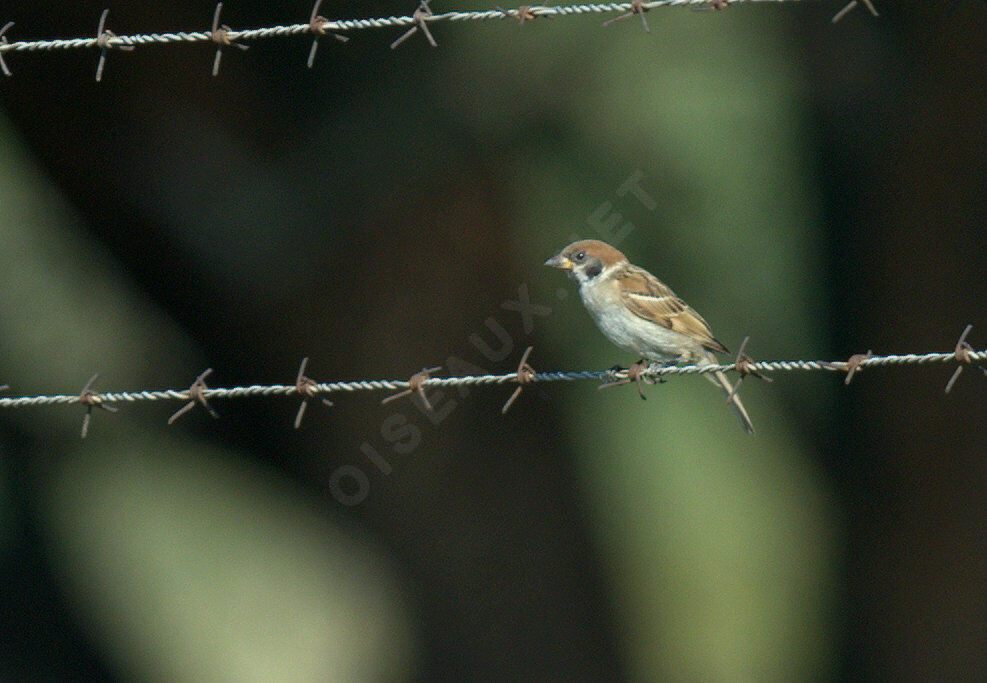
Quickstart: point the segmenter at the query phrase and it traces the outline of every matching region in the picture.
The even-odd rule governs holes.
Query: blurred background
[[[841,2],[735,5],[720,13],[664,9],[604,27],[602,17],[432,24],[435,49],[419,33],[391,52],[400,29],[353,31],[347,44],[323,38],[312,71],[305,68],[310,38],[271,40],[225,51],[219,78],[211,78],[210,45],[157,46],[109,54],[102,83],[94,83],[96,51],[5,55],[14,76],[0,83],[0,377],[8,396],[78,392],[94,372],[97,391],[184,388],[208,366],[211,386],[292,383],[303,355],[315,380],[402,379],[432,364],[451,374],[512,371],[529,343],[535,369],[598,369],[634,362],[599,335],[564,275],[540,264],[576,236],[605,238],[677,290],[732,350],[750,333],[749,353],[760,359],[845,359],[853,353],[950,352],[968,322],[974,348],[986,347],[985,6],[980,2],[877,3],[880,19],[859,7],[832,26]],[[674,377],[639,400],[632,386],[598,392],[591,382],[526,389],[507,416],[499,414],[510,387],[432,392],[433,416],[406,400],[380,406],[381,394],[336,395],[332,409],[314,401],[296,432],[296,399],[216,401],[217,421],[198,408],[167,428],[178,403],[140,403],[96,414],[83,442],[80,405],[0,411],[0,678],[136,680],[657,680],[975,679],[986,675],[987,380],[972,369],[944,396],[952,365],[862,371],[847,388],[836,374],[778,374],[773,385],[747,380],[742,392],[759,434],[747,438],[713,387],[694,377]],[[93,35],[103,4],[20,2],[3,10],[10,41]],[[213,4],[133,2],[111,8],[107,27],[118,34],[207,29]],[[241,0],[225,4],[222,21],[238,29],[307,22],[310,4]],[[411,13],[414,3],[325,3],[320,13],[344,19]],[[514,309],[524,295],[539,308],[527,321]],[[435,1],[433,11],[486,8]]]

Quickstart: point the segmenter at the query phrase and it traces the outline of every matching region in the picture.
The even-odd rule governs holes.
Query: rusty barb
[[[496,5],[495,7],[498,11],[502,12],[504,16],[509,18],[513,16],[517,20],[519,25],[523,25],[526,21],[530,21],[536,18],[536,16],[532,10],[532,6],[526,5],[521,5],[513,10],[508,10]]]
[[[727,404],[731,403],[739,390],[741,384],[748,375],[753,376],[761,380],[769,383],[773,382],[773,379],[752,368],[753,360],[749,355],[745,354],[745,349],[750,337],[748,334],[744,339],[738,351],[735,361],[735,368],[740,376],[727,397]]]
[[[217,45],[212,72],[213,77],[218,76],[222,54],[223,47],[228,46],[234,46],[241,50],[247,50],[248,46],[239,43],[233,42],[229,35],[232,30],[227,24],[220,25],[219,22],[223,3],[219,2],[216,7],[214,14],[210,35],[210,40]]]
[[[114,413],[118,412],[118,408],[104,404],[100,395],[91,389],[98,376],[96,372],[87,382],[80,393],[78,398],[78,402],[86,406],[86,413],[83,419],[81,431],[81,438],[85,439],[88,433],[93,407],[100,408],[109,412]]]
[[[949,393],[962,371],[965,365],[971,365],[978,368],[987,376],[987,367],[982,366],[974,363],[971,354],[974,350],[972,346],[965,340],[972,329],[972,324],[968,324],[959,338],[954,351],[955,357],[959,364],[952,375],[945,388],[945,393]]]
[[[856,373],[862,370],[864,361],[868,360],[874,356],[872,350],[868,350],[867,354],[854,354],[844,363],[838,363],[834,364],[834,368],[844,370],[847,374],[844,383],[847,387],[851,382]]]
[[[647,361],[641,360],[626,369],[615,367],[610,369],[609,376],[618,378],[600,385],[595,389],[608,389],[611,387],[617,387],[634,382],[637,386],[637,392],[642,401],[647,401],[648,397],[644,395],[644,386],[643,382],[650,384],[659,384],[665,381],[661,376],[656,380],[644,373],[652,366]],[[621,372],[624,376],[619,376]]]
[[[603,22],[602,26],[607,26],[616,22],[632,17],[636,14],[640,16],[645,32],[651,32],[644,14],[648,9],[645,5],[644,0],[631,0],[631,11]]]
[[[5,35],[10,28],[14,26],[14,22],[9,20],[0,30],[0,44],[9,45],[9,43]],[[5,76],[11,76],[12,74],[4,61],[2,52],[0,52],[0,68]]]
[[[625,370],[615,368],[611,370],[612,375],[617,375],[618,372],[624,372],[623,376],[598,386],[598,390],[619,386],[636,382],[641,400],[647,400],[643,388],[643,381],[647,381],[652,384],[656,383],[654,379],[647,376],[645,373],[649,368],[650,364],[643,360],[633,364]],[[664,382],[663,378],[658,378],[657,383]]]
[[[100,56],[98,61],[95,79],[98,83],[101,81],[105,63],[107,51],[113,47],[126,51],[132,51],[135,47],[131,45],[123,45],[115,46],[110,43],[111,39],[117,35],[105,28],[107,18],[110,9],[104,9],[101,15],[98,26],[96,36],[96,43],[100,50]],[[3,30],[4,30],[12,24],[8,24]]]
[[[531,365],[527,362],[530,355],[533,350],[533,346],[528,346],[523,354],[517,369],[517,374],[515,380],[518,386],[507,401],[502,408],[502,414],[506,414],[521,393],[524,387],[532,384],[537,373]]]
[[[295,387],[298,393],[302,395],[303,399],[299,407],[294,423],[294,428],[299,430],[302,419],[308,404],[308,400],[315,397],[315,389],[319,384],[304,374],[309,358],[305,357],[301,362],[298,372]],[[330,407],[334,404],[329,400],[323,397],[321,400],[326,406]]]
[[[427,24],[427,20],[434,16],[432,11],[428,5],[428,0],[421,0],[419,6],[414,12],[412,16],[413,26],[389,46],[392,50],[398,47],[420,29],[432,47],[437,47],[437,43],[434,39],[429,30]]]
[[[341,42],[347,42],[350,38],[340,34],[329,32],[327,28],[329,21],[326,17],[319,15],[318,12],[323,0],[316,0],[312,10],[308,25],[310,31],[316,36],[313,40],[307,63],[308,68],[312,68],[317,50],[319,36],[324,36],[328,35]]]
[[[867,8],[872,16],[878,17],[879,15],[872,3],[871,0],[858,0],[851,0],[850,2],[834,15],[831,21],[834,24],[841,20],[845,15],[851,11],[861,3]]]
[[[410,395],[414,393],[418,394],[427,410],[433,413],[433,409],[427,398],[424,389],[424,382],[431,378],[431,374],[440,370],[442,366],[436,366],[431,368],[426,368],[412,376],[408,381],[408,388],[398,393],[383,399],[380,404],[386,404],[397,399]]]
[[[209,388],[206,384],[205,379],[213,372],[213,368],[209,368],[197,377],[186,393],[189,400],[187,404],[174,413],[168,420],[167,424],[171,425],[181,417],[193,409],[197,403],[204,407],[211,416],[215,419],[219,417],[218,413],[209,405],[206,399],[205,392]]]

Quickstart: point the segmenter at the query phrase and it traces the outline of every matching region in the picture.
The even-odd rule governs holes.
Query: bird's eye
[[[586,254],[585,251],[580,251],[575,254],[574,259],[574,260],[578,262],[582,262],[585,258]]]

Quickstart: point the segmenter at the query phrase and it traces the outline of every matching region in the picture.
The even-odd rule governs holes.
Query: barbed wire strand
[[[302,390],[298,383],[199,389],[191,394],[189,389],[147,390],[124,392],[93,392],[88,384],[82,394],[0,397],[0,408],[21,408],[60,404],[83,404],[89,407],[109,404],[154,401],[188,401],[198,399],[237,399],[251,397],[294,396],[308,397],[348,392],[406,391],[410,389],[470,386],[489,386],[519,383],[519,372],[512,373],[450,377],[431,377],[421,380],[363,380],[320,383],[311,381]],[[742,369],[735,363],[721,364],[672,366],[648,369],[640,373],[643,377],[655,379],[673,375],[687,375],[737,371],[744,373],[814,372],[823,371],[846,374],[850,370],[858,373],[865,368],[943,364],[954,362],[977,366],[987,360],[987,350],[961,353],[931,353],[859,357],[853,362],[792,360],[744,362]],[[627,370],[526,372],[522,383],[543,383],[593,380],[605,383],[627,377]]]
[[[236,31],[224,26],[219,37],[216,30],[123,35],[116,35],[105,28],[105,11],[96,37],[17,41],[9,42],[4,34],[15,24],[8,22],[0,32],[0,62],[6,75],[10,75],[2,55],[11,53],[100,48],[102,62],[108,49],[130,49],[155,44],[196,43],[231,44],[237,41],[251,41],[280,38],[306,34],[319,36],[327,33],[390,28],[412,28],[442,22],[473,22],[514,18],[519,20],[542,17],[549,18],[565,18],[591,14],[616,14],[631,15],[659,7],[690,6],[697,8],[723,8],[728,4],[793,2],[798,0],[698,0],[659,0],[648,2],[636,2],[584,4],[548,6],[522,6],[511,9],[453,11],[432,14],[421,11],[421,5],[412,15],[353,19],[329,19],[314,15],[309,22]],[[837,14],[838,19],[857,5],[856,0],[852,1]],[[865,0],[867,6],[873,11],[870,1]]]

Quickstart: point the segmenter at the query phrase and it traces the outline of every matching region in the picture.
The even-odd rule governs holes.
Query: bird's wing
[[[698,342],[707,350],[719,353],[727,352],[726,347],[712,336],[709,326],[703,318],[679,297],[666,285],[646,271],[633,265],[629,265],[617,275],[620,286],[621,298],[629,310],[639,317],[684,335]]]

